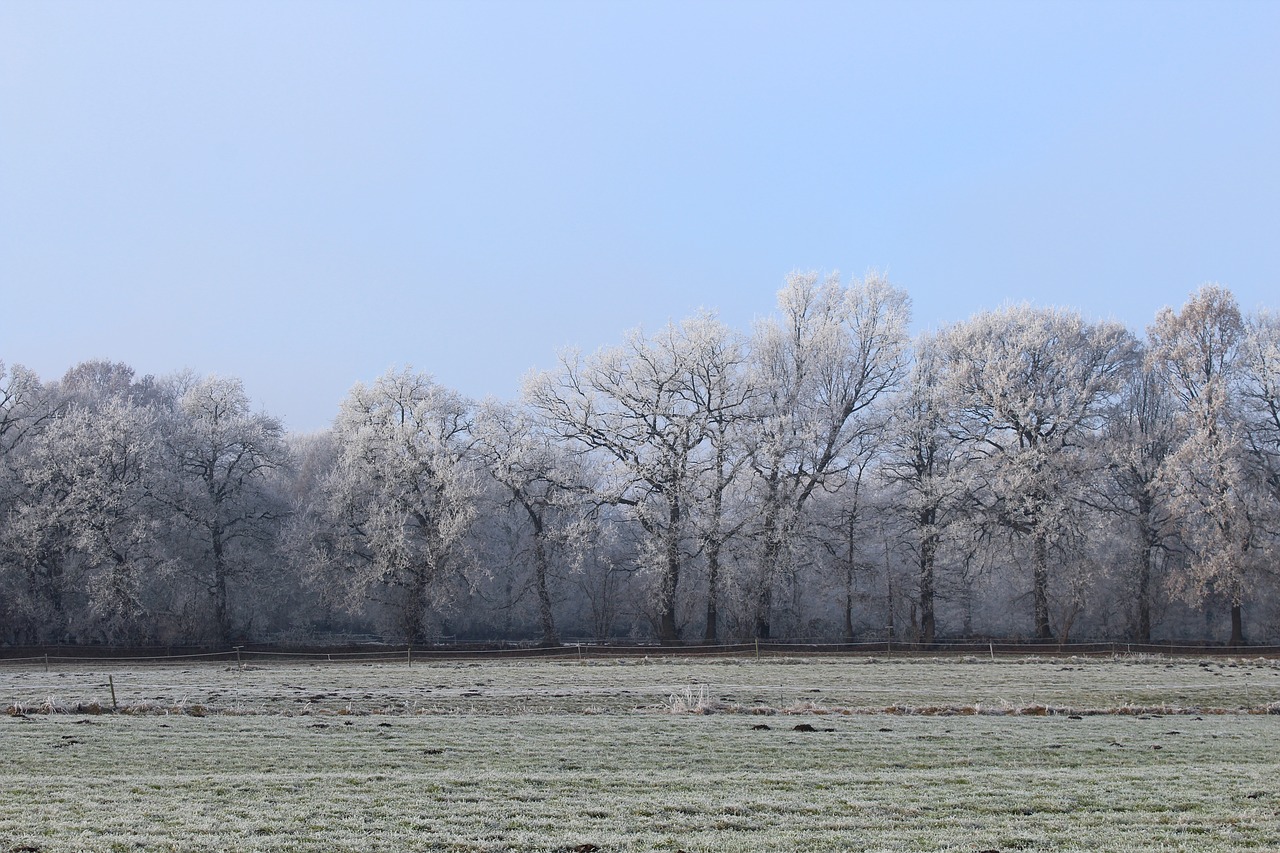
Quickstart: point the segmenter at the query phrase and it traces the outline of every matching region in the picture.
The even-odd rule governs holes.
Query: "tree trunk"
[[[762,640],[769,640],[771,635],[770,614],[772,608],[773,586],[773,572],[770,568],[776,565],[777,558],[781,547],[771,539],[766,544],[764,556],[762,563],[763,570],[759,579],[760,585],[757,596],[755,638]]]
[[[540,533],[536,533],[534,542],[536,581],[542,630],[542,644],[546,646],[558,646],[560,641],[555,624],[552,603],[549,593],[547,576],[548,572],[548,563],[545,551],[545,545]]]
[[[533,526],[535,566],[535,583],[537,591],[542,632],[542,645],[550,647],[559,646],[560,641],[555,624],[551,598],[549,592],[548,575],[549,569],[542,520],[531,506],[522,502]]]
[[[1158,547],[1148,543],[1139,570],[1138,582],[1136,632],[1135,640],[1142,643],[1149,643],[1151,639],[1151,597],[1150,588],[1152,573],[1152,565],[1158,554]]]
[[[920,624],[918,638],[920,643],[930,647],[934,642],[936,627],[934,604],[934,573],[938,540],[938,535],[932,531],[936,518],[936,511],[930,507],[921,511],[919,521],[928,532],[922,537],[919,555],[919,594]]]
[[[213,529],[211,534],[213,557],[213,573],[214,621],[219,640],[224,646],[232,644],[231,629],[228,608],[227,575],[221,530]]]
[[[1138,568],[1137,588],[1137,600],[1135,604],[1135,641],[1148,644],[1151,639],[1151,582],[1155,563],[1159,554],[1159,535],[1151,528],[1151,508],[1152,500],[1144,494],[1139,499],[1138,526],[1143,538],[1143,550],[1142,559]]]
[[[681,507],[678,497],[670,497],[668,505],[668,524],[666,534],[664,571],[661,580],[659,642],[663,645],[680,645],[680,639],[676,618],[678,585],[680,569],[679,539],[681,519]]]
[[[720,562],[719,558],[720,544],[717,540],[709,543],[707,551],[709,584],[707,601],[705,630],[703,640],[705,644],[714,644],[718,639],[718,601]]]
[[[411,570],[405,597],[402,621],[407,641],[411,644],[425,642],[425,614],[427,598],[427,580],[425,571],[420,570],[416,571]]]
[[[1231,637],[1229,645],[1235,647],[1244,646],[1246,643],[1243,633],[1242,626],[1242,607],[1240,603],[1233,603],[1231,610]]]
[[[1033,582],[1033,601],[1035,632],[1035,638],[1042,641],[1053,640],[1053,634],[1050,623],[1047,589],[1048,585],[1048,545],[1043,532],[1038,531],[1033,534],[1034,575]]]

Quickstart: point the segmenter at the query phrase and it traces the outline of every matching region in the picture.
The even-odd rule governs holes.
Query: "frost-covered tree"
[[[1226,288],[1210,284],[1196,291],[1180,311],[1163,308],[1147,332],[1151,341],[1149,361],[1160,373],[1179,403],[1178,422],[1183,439],[1165,461],[1160,473],[1178,517],[1178,524],[1193,553],[1184,589],[1197,602],[1221,595],[1231,607],[1231,646],[1244,644],[1243,607],[1251,576],[1258,570],[1262,555],[1258,527],[1260,494],[1246,458],[1247,431],[1241,417],[1241,349],[1247,337],[1244,322],[1233,295]]]
[[[751,385],[757,390],[750,460],[759,515],[752,531],[756,544],[755,570],[749,584],[754,593],[755,635],[763,639],[771,636],[775,587],[788,574],[805,507],[816,492],[844,478],[854,463],[849,449],[862,446],[861,439],[881,432],[881,417],[873,408],[881,396],[897,387],[908,370],[909,297],[878,274],[842,286],[837,274],[822,280],[813,273],[791,275],[778,295],[778,314],[758,324],[751,345]]]
[[[917,338],[913,367],[905,390],[895,401],[893,416],[887,426],[882,474],[892,488],[887,498],[911,533],[907,546],[915,561],[916,602],[919,616],[918,641],[926,645],[934,642],[937,630],[935,597],[937,561],[946,532],[961,511],[962,488],[952,469],[960,463],[961,445],[951,432],[952,414],[950,401],[941,383],[939,359],[933,335],[927,334]]]
[[[18,364],[7,370],[4,362],[0,360],[0,454],[9,470],[17,463],[16,451],[26,437],[38,429],[41,424],[53,416],[57,408],[52,395],[34,372]]]
[[[695,451],[690,506],[691,529],[706,570],[707,585],[703,642],[714,643],[720,635],[720,613],[726,589],[727,556],[733,542],[751,518],[749,497],[740,485],[749,460],[748,445],[751,435],[755,389],[750,380],[745,342],[710,313],[704,312],[687,320],[680,326],[687,355],[687,395],[704,417],[705,442]]]
[[[272,484],[272,473],[288,460],[282,424],[267,414],[253,411],[240,379],[217,377],[180,377],[177,403],[165,426],[165,447],[170,471],[160,493],[181,524],[189,547],[188,565],[211,601],[213,629],[218,640],[228,644],[233,639],[228,587],[231,579],[249,573],[267,552],[284,508]]]
[[[476,516],[477,468],[470,459],[472,410],[470,402],[456,392],[437,384],[430,376],[407,368],[386,373],[370,385],[356,384],[342,405],[333,430],[340,457],[324,484],[329,499],[328,526],[322,551],[346,578],[355,601],[390,592],[402,634],[411,642],[426,640],[429,610],[441,603],[446,584],[465,568],[465,537]]]
[[[36,499],[28,493],[23,481],[24,467],[27,463],[24,442],[39,433],[41,426],[54,416],[60,404],[35,373],[19,365],[9,368],[0,360],[0,621],[0,635],[29,640],[42,621],[38,612],[47,608],[56,613],[61,613],[61,569],[54,542],[43,534],[33,543],[31,531],[18,522],[17,514]]]
[[[608,462],[600,500],[628,508],[648,535],[646,563],[657,571],[655,622],[659,640],[666,645],[680,642],[678,607],[690,525],[689,513],[699,460],[696,452],[708,438],[708,413],[691,388],[694,361],[686,327],[670,324],[651,338],[638,329],[630,332],[621,346],[606,348],[587,358],[574,351],[563,354],[559,371],[531,376],[526,386],[526,399],[562,441],[597,454]]]
[[[527,407],[486,399],[478,409],[472,431],[476,441],[474,453],[500,487],[506,501],[518,508],[528,525],[533,564],[532,586],[537,598],[543,645],[554,646],[560,642],[554,614],[551,584],[554,550],[563,546],[573,526],[580,497],[587,490],[581,465],[566,449],[556,444]]]
[[[1129,581],[1126,598],[1133,602],[1131,636],[1139,642],[1149,642],[1152,636],[1153,610],[1160,578],[1177,541],[1177,528],[1160,471],[1179,441],[1173,400],[1161,375],[1144,365],[1132,370],[1105,427],[1102,446],[1109,477],[1091,479],[1086,499],[1101,511],[1126,519],[1125,526],[1132,531],[1135,558],[1131,566],[1121,572]]]
[[[1280,314],[1273,310],[1263,310],[1247,318],[1240,365],[1242,376],[1241,399],[1247,444],[1266,489],[1272,498],[1272,511],[1280,511]]]
[[[31,556],[41,560],[40,548],[56,551],[55,559],[76,566],[75,581],[88,606],[70,633],[113,643],[136,644],[154,632],[154,619],[145,601],[159,588],[166,560],[161,534],[163,515],[151,492],[159,466],[159,436],[153,411],[116,398],[94,406],[72,405],[34,438],[31,456],[25,470],[29,494],[41,499],[24,507],[14,523],[33,534],[33,542],[40,543],[46,530],[61,537],[60,541],[39,544]]]
[[[1108,322],[1089,323],[1076,312],[1054,308],[1036,308],[1023,304],[981,314],[943,330],[938,339],[943,381],[956,415],[953,430],[972,457],[966,467],[970,507],[983,517],[1026,540],[1031,548],[1034,635],[1040,640],[1053,637],[1050,615],[1050,548],[1070,530],[1085,466],[1085,446],[1097,431],[1136,357],[1136,340],[1122,325]]]

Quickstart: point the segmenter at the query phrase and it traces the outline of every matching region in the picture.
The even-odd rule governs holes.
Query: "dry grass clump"
[[[667,713],[700,715],[721,714],[760,715],[866,716],[873,715],[936,717],[964,716],[1071,717],[1100,716],[1125,716],[1147,718],[1170,716],[1218,716],[1242,713],[1258,715],[1280,714],[1280,701],[1263,707],[1237,711],[1220,707],[1188,707],[1169,705],[1136,705],[1130,704],[1096,707],[1059,706],[1036,703],[1021,705],[915,705],[897,704],[875,707],[826,706],[812,701],[802,701],[780,708],[762,705],[743,705],[715,700],[710,697],[706,685],[700,685],[696,691],[691,687],[671,696],[663,708]]]

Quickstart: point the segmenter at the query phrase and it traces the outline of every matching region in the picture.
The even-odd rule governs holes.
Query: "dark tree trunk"
[[[1148,644],[1151,639],[1151,582],[1154,572],[1155,565],[1160,553],[1160,535],[1151,527],[1151,499],[1144,495],[1139,497],[1138,525],[1143,537],[1143,550],[1141,562],[1138,568],[1137,589],[1137,600],[1135,604],[1135,641]]]
[[[1035,638],[1042,641],[1051,640],[1053,636],[1050,621],[1047,591],[1048,583],[1048,544],[1043,533],[1037,531],[1033,536],[1034,571],[1033,586],[1033,601],[1035,632]]]
[[[931,507],[921,511],[919,521],[926,532],[922,538],[919,556],[919,605],[920,611],[919,642],[925,645],[932,645],[935,639],[936,625],[934,605],[934,574],[938,541],[938,535],[932,531],[936,518],[936,510]]]
[[[771,637],[770,614],[772,608],[773,586],[773,571],[763,571],[760,580],[760,587],[757,595],[755,637],[762,640],[767,640]],[[771,542],[766,544],[766,552],[765,565],[772,566],[776,564],[778,549]]]
[[[542,645],[550,647],[559,645],[560,641],[555,623],[548,582],[549,566],[542,520],[538,514],[530,505],[522,501],[533,527],[535,566],[535,583],[538,596],[542,636]]]
[[[1136,632],[1135,638],[1138,642],[1149,643],[1151,639],[1151,596],[1150,589],[1152,573],[1152,565],[1158,554],[1158,548],[1148,543],[1139,570],[1138,582]]]
[[[709,583],[704,636],[704,644],[714,644],[718,639],[718,605],[720,562],[720,544],[717,540],[708,544],[707,554]]]
[[[423,570],[411,571],[406,591],[402,616],[402,622],[407,641],[412,644],[423,643],[428,639],[425,634],[425,615],[427,600],[427,576]]]
[[[214,529],[210,531],[213,556],[213,573],[214,621],[219,640],[224,645],[231,645],[231,629],[228,609],[227,568],[225,561],[223,537],[220,530]]]
[[[681,520],[681,507],[678,497],[670,497],[668,505],[668,522],[665,547],[665,564],[661,582],[659,641],[661,645],[680,645],[680,639],[676,618],[678,586],[680,571],[679,536]]]
[[[1231,638],[1229,644],[1234,647],[1243,646],[1247,643],[1243,634],[1242,621],[1242,606],[1238,603],[1233,603],[1231,610]]]

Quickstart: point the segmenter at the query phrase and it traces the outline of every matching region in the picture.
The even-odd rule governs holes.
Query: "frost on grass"
[[[1200,850],[1280,849],[1278,758],[1257,746],[1280,737],[1280,718],[1237,714],[1193,720],[1108,716],[1079,721],[1047,716],[883,717],[854,716],[813,720],[814,733],[796,733],[791,723],[757,731],[741,716],[648,714],[629,715],[422,716],[316,718],[144,716],[97,719],[87,726],[64,714],[6,726],[0,741],[0,850],[37,842],[43,851],[142,849],[305,851],[336,850],[520,850],[561,853],[587,843],[606,851],[957,850]],[[698,701],[704,691],[692,685],[687,697]]]
[[[1238,713],[1280,713],[1280,668],[1275,661],[1049,658],[1036,660],[874,659],[698,659],[657,657],[641,660],[443,662],[410,666],[387,664],[277,664],[248,670],[196,665],[110,669],[116,703],[113,707],[106,671],[0,666],[0,705],[11,713],[156,715],[425,716],[544,714],[610,715],[643,713],[710,714],[877,714],[940,716],[1124,715]]]

